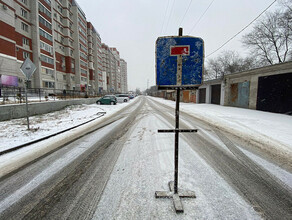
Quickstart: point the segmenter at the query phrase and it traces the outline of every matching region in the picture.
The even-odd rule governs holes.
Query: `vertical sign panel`
[[[204,43],[201,38],[191,37],[159,37],[156,42],[156,84],[158,87],[158,89],[169,89],[177,87],[184,88],[194,88],[199,86],[202,82],[202,76],[204,65]],[[181,82],[177,82],[177,70],[178,66],[177,63],[178,59],[182,59],[182,69]]]

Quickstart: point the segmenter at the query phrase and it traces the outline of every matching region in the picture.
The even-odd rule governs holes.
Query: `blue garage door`
[[[249,97],[250,83],[249,81],[247,82],[243,82],[239,83],[231,84],[231,106],[237,107],[248,108],[249,108]]]

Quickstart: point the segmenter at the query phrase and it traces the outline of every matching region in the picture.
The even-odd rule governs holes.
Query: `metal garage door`
[[[257,106],[257,110],[270,111],[268,112],[283,113],[292,114],[292,73],[286,73],[288,74],[283,74],[261,77],[259,77],[258,83]]]
[[[211,88],[211,102],[212,104],[216,104],[220,105],[221,89],[221,85],[219,84],[217,85],[212,85]]]
[[[201,88],[203,89],[199,89],[199,103],[206,103],[206,88]]]
[[[246,108],[250,107],[249,106],[249,95],[250,83],[249,81],[247,82],[240,82],[242,83],[231,84],[231,106]]]

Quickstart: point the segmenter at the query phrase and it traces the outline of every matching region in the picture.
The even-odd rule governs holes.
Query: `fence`
[[[99,95],[97,94],[89,93],[80,91],[72,90],[47,89],[43,88],[29,88],[27,92],[28,100],[30,102],[39,102],[51,100],[62,99],[62,100],[67,99],[74,99],[81,98],[96,97]],[[24,88],[14,87],[0,87],[0,104],[6,104],[21,103],[25,102],[25,90]]]

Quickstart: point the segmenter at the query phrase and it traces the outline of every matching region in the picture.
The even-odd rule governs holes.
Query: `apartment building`
[[[100,35],[96,32],[96,40],[97,56],[97,60],[95,68],[97,68],[98,84],[98,89],[99,93],[103,93],[101,92],[106,91],[106,75],[105,77],[102,71],[102,46],[101,39]]]
[[[102,91],[115,92],[121,92],[120,56],[116,48],[111,48],[101,43],[101,37],[92,24],[86,20],[86,15],[75,0],[0,0],[0,80],[1,86],[25,87],[25,79],[23,75],[20,71],[20,67],[27,56],[31,59],[37,68],[33,76],[29,82],[29,86],[33,88],[39,88],[75,90],[93,93],[101,93]]]
[[[120,59],[120,67],[121,83],[121,92],[123,93],[127,93],[128,91],[128,85],[127,81],[128,83],[127,74],[127,63],[124,59]]]
[[[89,80],[88,57],[88,52],[87,29],[87,23],[85,14],[75,0],[73,0],[72,4],[73,18],[73,36],[74,42],[73,44],[75,49],[74,52],[74,57],[76,58],[75,65],[76,72],[75,75],[75,81],[76,89],[78,90],[85,91],[83,92],[88,91]]]
[[[102,43],[102,70],[105,75],[107,91],[106,92],[114,93],[115,91],[114,84],[114,80],[112,76],[113,68],[112,64],[113,56],[113,55],[110,49],[106,44]]]
[[[27,0],[21,0],[17,2],[10,0],[2,0],[0,6],[0,69],[1,81],[2,85],[13,86],[24,86],[24,77],[19,70],[22,63],[25,58],[29,56],[33,61],[33,51],[32,32],[31,11],[30,6]]]
[[[120,65],[120,54],[118,50],[116,48],[112,47],[110,49],[114,57],[113,62],[113,69],[112,67],[113,72],[112,74],[114,77],[114,82],[113,82],[116,93],[121,93],[121,82]]]
[[[89,72],[89,92],[90,90],[94,91],[98,91],[98,93],[101,93],[103,89],[102,88],[102,65],[101,44],[101,40],[100,36],[93,26],[90,22],[87,22],[88,45],[88,52]]]
[[[60,0],[56,1],[51,1],[52,13],[53,40],[53,52],[55,60],[55,64],[54,69],[55,73],[55,89],[65,89],[70,90],[74,88],[75,82],[75,65],[74,50],[75,52],[73,41],[74,43],[73,34],[74,33],[73,26],[73,22],[72,1],[68,0]],[[46,84],[43,84],[43,88],[46,88]],[[39,5],[39,9],[43,6]],[[40,42],[41,45],[44,43]]]

